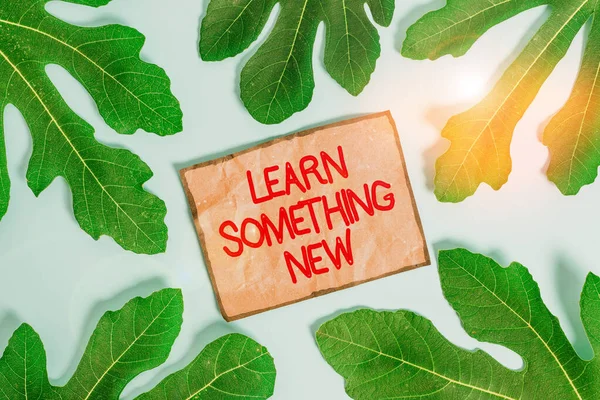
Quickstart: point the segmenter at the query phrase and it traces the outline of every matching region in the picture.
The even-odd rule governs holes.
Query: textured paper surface
[[[239,153],[182,170],[181,174],[213,285],[224,317],[230,321],[312,297],[428,264],[429,256],[418,213],[408,178],[397,132],[391,115],[387,112],[346,121],[281,138]],[[266,244],[264,225],[246,224],[247,241],[257,244],[263,239],[259,248],[243,247],[219,233],[224,222],[229,221],[236,226],[237,234],[230,225],[223,231],[231,235],[241,235],[242,222],[249,217],[259,222],[263,213],[278,227],[280,208],[288,210],[300,202],[325,196],[331,210],[336,204],[336,193],[349,189],[366,200],[365,185],[373,196],[372,200],[387,210],[374,210],[372,217],[354,203],[355,215],[352,208],[346,208],[346,221],[358,214],[358,220],[348,226],[340,212],[330,212],[331,229],[327,226],[323,201],[313,203],[315,220],[320,232],[316,233],[315,223],[311,219],[309,207],[296,208],[294,216],[305,220],[295,226],[300,230],[311,232],[291,238],[285,229],[280,244],[270,230],[272,246]],[[313,156],[321,162],[316,168],[322,180],[328,181],[324,165],[328,164],[331,183],[322,184],[314,174],[307,174],[310,190],[300,171],[299,165],[304,156]],[[296,185],[289,185],[289,194],[263,200],[268,194],[266,179],[280,181],[270,185],[273,192],[286,190],[286,162],[292,166],[305,193]],[[311,245],[313,257],[322,257],[311,270],[302,256]],[[323,151],[339,166],[345,166],[346,178],[320,157]],[[285,251],[306,267],[304,273],[284,256]],[[393,204],[385,199],[385,194],[393,196]],[[375,182],[384,182],[390,187],[376,186]],[[336,238],[342,246],[336,254]],[[231,253],[242,252],[232,256],[223,249],[228,248]],[[255,196],[251,194],[250,186],[254,186]],[[270,168],[269,174],[265,177],[264,170]],[[351,247],[351,257],[344,257],[348,254]],[[327,252],[322,243],[330,248]]]

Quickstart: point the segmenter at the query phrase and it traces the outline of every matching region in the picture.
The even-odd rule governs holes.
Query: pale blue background
[[[116,135],[101,119],[87,92],[61,68],[51,65],[47,71],[73,109],[96,128],[99,141],[134,150],[156,173],[146,187],[167,201],[170,236],[167,254],[150,257],[125,252],[107,237],[95,242],[80,229],[73,218],[70,193],[63,180],[58,180],[36,200],[25,184],[25,171],[32,144],[21,116],[12,106],[6,110],[6,135],[10,172],[13,183],[11,206],[0,225],[0,348],[4,347],[13,330],[25,320],[41,334],[48,354],[48,366],[53,384],[64,384],[76,366],[96,322],[106,310],[119,308],[129,299],[167,286],[183,288],[186,320],[167,364],[138,378],[126,390],[123,398],[130,399],[153,386],[159,379],[189,363],[207,343],[228,332],[246,333],[268,347],[275,359],[278,370],[275,399],[346,399],[342,380],[322,359],[312,336],[320,323],[337,313],[360,306],[382,309],[411,309],[427,317],[454,343],[470,348],[480,346],[507,365],[518,369],[521,359],[507,350],[470,339],[460,327],[459,321],[442,296],[436,266],[419,269],[228,324],[220,317],[177,172],[178,168],[219,156],[265,139],[355,115],[391,109],[398,125],[410,175],[431,252],[459,245],[491,255],[505,265],[515,259],[528,266],[541,287],[543,297],[583,356],[591,357],[591,351],[582,330],[577,303],[585,275],[590,269],[600,273],[600,261],[597,256],[600,216],[600,183],[584,189],[578,197],[564,198],[542,173],[549,153],[539,140],[541,128],[565,101],[576,76],[583,40],[582,32],[515,131],[513,150],[514,171],[508,184],[497,194],[485,186],[472,198],[459,205],[438,204],[430,189],[434,159],[446,149],[438,134],[449,116],[475,103],[492,84],[547,12],[542,7],[525,13],[491,30],[460,60],[445,57],[435,62],[417,62],[402,58],[397,50],[408,25],[425,11],[441,7],[443,0],[399,1],[392,27],[381,30],[383,52],[369,86],[359,98],[351,97],[328,76],[323,67],[323,26],[318,35],[315,58],[316,91],[310,108],[277,126],[261,126],[248,115],[238,98],[238,74],[249,53],[220,63],[203,63],[196,54],[198,23],[205,10],[207,0],[117,0],[98,10],[61,3],[50,3],[49,10],[71,22],[86,26],[118,22],[135,27],[148,37],[142,57],[164,67],[173,80],[173,91],[181,101],[184,113],[184,132],[167,139],[141,132],[129,137]]]

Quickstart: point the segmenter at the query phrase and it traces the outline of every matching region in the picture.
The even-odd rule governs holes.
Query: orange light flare
[[[471,100],[482,98],[489,89],[488,84],[488,80],[478,69],[465,68],[461,68],[455,76],[449,88],[452,93],[456,95],[456,100],[460,101]]]

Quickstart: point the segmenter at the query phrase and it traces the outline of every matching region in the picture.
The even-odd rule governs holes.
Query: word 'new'
[[[297,278],[294,269],[295,266],[306,278],[310,278],[314,275],[318,275],[327,273],[331,270],[326,266],[318,266],[317,264],[324,260],[322,256],[314,253],[318,250],[322,249],[324,253],[337,270],[342,269],[342,256],[350,266],[354,264],[351,242],[351,230],[347,227],[345,237],[345,244],[340,237],[336,237],[335,246],[333,250],[325,240],[317,243],[301,247],[302,260],[298,260],[293,254],[287,251],[284,252],[284,258],[293,283],[297,284]]]

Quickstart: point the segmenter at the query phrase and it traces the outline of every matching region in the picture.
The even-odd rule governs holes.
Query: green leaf
[[[507,369],[481,350],[472,352],[455,346],[441,335],[430,321],[409,311],[381,312],[362,310],[342,315],[324,324],[316,333],[319,348],[329,364],[347,380],[346,392],[353,398],[374,400],[386,398],[463,399],[468,398],[491,399],[597,399],[600,394],[600,366],[597,358],[590,361],[581,360],[563,332],[556,317],[552,315],[542,300],[538,286],[524,266],[514,263],[505,269],[489,258],[461,249],[439,252],[439,269],[444,295],[458,314],[466,331],[475,339],[504,346],[514,351],[524,359],[525,367],[517,372]],[[600,279],[591,273],[583,290],[581,305],[583,323],[597,350],[600,321],[597,316],[600,306]]]
[[[0,90],[4,95],[0,100],[0,110],[13,103],[23,115],[30,129],[33,140],[33,150],[27,174],[28,184],[37,197],[57,177],[63,177],[71,187],[75,217],[82,228],[96,240],[103,235],[112,236],[123,248],[139,253],[153,254],[166,251],[167,229],[163,221],[167,210],[162,201],[141,187],[153,175],[147,165],[129,151],[107,147],[95,140],[93,128],[69,108],[45,73],[45,66],[51,64],[60,65],[73,75],[93,97],[105,122],[121,134],[131,134],[140,128],[163,136],[179,132],[182,127],[182,116],[178,101],[171,93],[169,79],[160,67],[140,61],[139,54],[145,39],[140,33],[130,28],[117,25],[89,28],[78,27],[66,23],[45,12],[46,0],[22,0],[0,4]],[[8,197],[8,178],[2,132],[0,139],[0,216],[4,215]],[[95,6],[107,4],[107,0],[72,0],[73,3]]]
[[[577,194],[583,186],[594,182],[598,174],[598,168],[600,164],[600,135],[600,39],[600,4],[597,2],[580,72],[572,93],[566,105],[551,121],[544,131],[543,142],[550,150],[550,162],[548,168],[548,178],[554,182],[564,195],[572,195]]]
[[[409,29],[402,53],[414,59],[434,59],[446,54],[463,55],[477,39],[491,27],[530,8],[547,4],[551,9],[550,16],[484,100],[469,110],[450,119],[441,134],[451,142],[450,149],[438,159],[436,166],[435,193],[440,201],[458,202],[473,194],[482,182],[497,190],[505,184],[512,169],[510,146],[514,129],[559,61],[564,57],[576,34],[598,9],[596,0],[542,0],[529,1],[507,0],[452,0],[442,9],[425,15]],[[596,149],[595,131],[599,128],[596,83],[594,79],[600,65],[600,54],[597,43],[600,32],[600,24],[594,22],[589,36],[585,59],[581,68],[581,73],[571,98],[563,110],[553,120],[544,133],[544,143],[549,146],[552,158],[548,172],[549,176],[565,194],[574,194],[584,185],[593,181],[600,161],[600,154]]]
[[[241,73],[241,98],[251,115],[257,120],[266,124],[275,124],[306,108],[311,101],[314,87],[312,64],[313,47],[318,25],[322,20],[325,24],[326,35],[325,54],[325,66],[330,75],[352,95],[358,95],[368,83],[380,53],[379,35],[365,13],[364,4],[368,4],[375,22],[383,26],[389,26],[394,12],[394,0],[335,0],[324,2],[313,0],[302,0],[293,2],[288,0],[211,0],[205,17],[202,22],[199,48],[202,58],[207,61],[217,61],[239,54],[258,38],[275,4],[280,3],[281,9],[273,31],[246,64]]]
[[[274,387],[276,373],[272,358],[266,348],[247,337],[237,334],[232,334],[220,338],[207,346],[193,362],[186,368],[167,377],[153,390],[139,397],[138,400],[204,399],[222,399],[226,398],[251,399],[266,399],[272,396]],[[198,377],[191,381],[190,376]]]
[[[127,303],[121,310],[114,312],[107,312],[100,320],[89,342],[78,367],[73,376],[65,386],[59,389],[59,393],[63,398],[86,399],[117,399],[127,384],[142,372],[157,367],[166,361],[172,346],[180,331],[182,322],[183,300],[180,290],[165,289],[147,298],[136,298]]]
[[[181,291],[173,289],[163,289],[146,298],[136,298],[128,302],[121,310],[104,314],[93,333],[77,369],[65,387],[53,387],[49,382],[46,368],[46,355],[40,338],[30,326],[24,324],[14,334],[0,361],[0,400],[20,400],[33,399],[56,400],[117,400],[128,383],[141,373],[157,367],[166,361],[182,325],[183,303]],[[138,397],[144,399],[185,400],[198,399],[268,398],[273,394],[276,372],[272,358],[266,349],[251,339],[239,334],[231,334],[218,339],[207,346],[190,365],[166,378],[154,389]]]
[[[7,400],[43,399],[43,395],[52,394],[46,368],[46,355],[39,335],[28,324],[23,324],[14,333],[0,361],[0,400]]]

